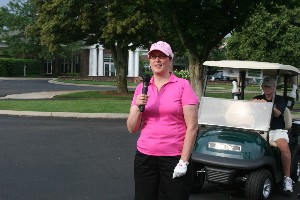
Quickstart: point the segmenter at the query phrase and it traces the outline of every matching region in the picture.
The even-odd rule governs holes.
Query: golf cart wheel
[[[298,182],[300,178],[300,154],[299,156],[298,154],[297,159],[294,166],[292,166],[291,177],[295,182]]]
[[[201,171],[201,167],[196,163],[193,163],[193,179],[192,192],[193,194],[197,194],[201,192],[203,185],[205,181],[205,172],[201,172],[204,170]]]
[[[270,171],[266,169],[259,169],[261,170],[254,171],[250,173],[247,179],[245,187],[245,196],[247,200],[253,200],[251,199],[262,200],[267,200],[270,198],[273,188],[273,179],[272,175]]]

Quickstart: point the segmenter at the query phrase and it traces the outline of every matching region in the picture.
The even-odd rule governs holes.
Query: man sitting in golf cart
[[[281,153],[281,158],[283,169],[284,176],[283,183],[283,190],[286,192],[293,192],[293,181],[290,177],[291,159],[291,155],[288,143],[289,139],[287,132],[287,130],[282,130],[285,128],[285,124],[283,115],[286,107],[285,99],[281,96],[275,94],[273,113],[273,118],[271,119],[270,130],[271,130],[269,135],[270,139],[275,142],[277,146]],[[262,89],[264,93],[263,95],[258,95],[253,98],[254,101],[263,102],[272,102],[275,90],[275,86],[276,80],[272,77],[264,77],[262,84]]]

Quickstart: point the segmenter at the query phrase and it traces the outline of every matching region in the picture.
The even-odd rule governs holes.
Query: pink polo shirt
[[[169,80],[161,89],[159,92],[154,84],[154,80],[152,76],[149,84],[148,91],[149,98],[145,107],[145,111],[142,113],[143,123],[140,136],[137,142],[137,148],[142,154],[157,156],[172,156],[181,155],[184,140],[186,132],[186,127],[183,112],[183,106],[188,105],[198,105],[198,98],[187,80],[179,78],[177,78],[172,72]],[[142,83],[137,86],[134,95],[132,105],[136,105],[136,99],[137,95],[142,93],[143,84]]]

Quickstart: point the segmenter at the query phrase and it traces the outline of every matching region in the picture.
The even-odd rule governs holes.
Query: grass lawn
[[[53,98],[56,99],[102,99],[119,100],[131,100],[133,95],[133,93],[132,91],[128,93],[120,93],[117,91],[85,91],[83,92],[79,92],[67,94],[58,95]]]
[[[131,100],[115,100],[107,101],[99,99],[97,100],[88,100],[20,100],[4,100],[0,101],[0,110],[7,110],[30,111],[53,112],[70,112],[91,113],[129,113],[130,106]]]
[[[69,112],[92,113],[129,113],[129,111],[133,93],[125,94],[118,93],[117,91],[88,91],[84,92],[80,92],[74,93],[55,96],[53,99],[45,100],[0,100],[0,110],[8,110],[31,111],[54,112]]]

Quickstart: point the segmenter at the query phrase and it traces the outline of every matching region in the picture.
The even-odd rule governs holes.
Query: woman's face
[[[171,65],[172,61],[172,58],[169,57],[162,52],[157,50],[153,50],[149,56],[151,69],[152,69],[153,74],[162,74],[169,73],[169,69]]]

